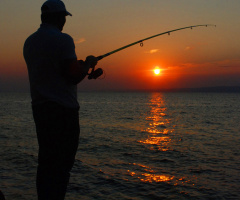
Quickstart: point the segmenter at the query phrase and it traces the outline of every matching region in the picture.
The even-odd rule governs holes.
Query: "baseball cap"
[[[72,16],[72,14],[67,11],[64,3],[60,0],[47,0],[42,6],[41,8],[42,14],[47,13],[53,13],[62,12],[66,14],[66,16],[68,15]]]

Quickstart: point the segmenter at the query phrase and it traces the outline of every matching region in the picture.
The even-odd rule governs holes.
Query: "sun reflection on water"
[[[128,170],[128,174],[133,177],[137,177],[140,181],[145,182],[151,183],[154,182],[166,182],[171,180],[175,177],[173,176],[160,174],[156,174],[156,172],[148,166],[147,166],[140,164],[133,163],[131,164],[142,168],[141,169],[140,171],[145,171],[143,172],[138,172],[138,173]]]
[[[136,171],[127,170],[127,174],[132,177],[135,178],[139,179],[141,182],[148,183],[156,183],[165,182],[167,183],[175,186],[180,185],[190,185],[194,186],[194,183],[186,177],[179,177],[173,176],[169,174],[163,174],[159,173],[155,170],[148,166],[140,164],[134,163],[130,163],[128,164],[136,167]]]
[[[146,121],[150,122],[149,123],[147,128],[141,131],[148,133],[147,138],[139,141],[138,142],[143,144],[152,145],[148,147],[150,150],[167,151],[171,149],[169,145],[170,141],[171,143],[171,139],[168,135],[173,131],[167,128],[168,123],[169,125],[169,120],[167,117],[166,111],[167,109],[165,105],[164,99],[163,99],[161,94],[157,93],[154,93],[151,98],[149,104],[150,109],[151,109],[148,116],[146,117]]]
[[[167,114],[167,110],[166,103],[164,99],[162,94],[158,93],[153,93],[148,105],[150,109],[145,118],[147,125],[142,131],[144,133],[142,138],[137,141],[151,151],[147,152],[150,160],[152,150],[153,154],[153,158],[158,160],[158,162],[162,162],[165,166],[157,165],[148,166],[143,164],[137,163],[129,163],[130,168],[127,171],[125,180],[130,181],[139,181],[143,183],[148,183],[152,184],[157,183],[165,183],[171,185],[175,187],[179,185],[182,186],[189,185],[187,186],[192,186],[195,184],[187,177],[181,176],[177,173],[172,174],[170,170],[165,169],[166,165],[174,165],[174,161],[170,161],[170,163],[167,163],[163,160],[169,160],[163,156],[168,154],[154,154],[157,152],[162,152],[173,151],[174,143],[173,133],[174,131],[170,118]],[[156,155],[163,155],[162,159],[157,156]],[[180,193],[186,194],[183,190]],[[168,159],[171,160],[172,158]],[[168,167],[171,168],[171,166]]]
[[[175,177],[169,177],[165,175],[163,175],[149,174],[146,173],[141,175],[145,176],[145,178],[140,180],[143,182],[151,182],[149,183],[154,182],[166,182],[171,180]]]
[[[171,140],[169,137],[151,137],[143,141],[140,141],[141,143],[154,145],[158,147],[158,150],[164,151],[168,151],[169,150],[168,145],[169,142],[170,144]],[[152,150],[156,149],[152,146],[149,148]]]

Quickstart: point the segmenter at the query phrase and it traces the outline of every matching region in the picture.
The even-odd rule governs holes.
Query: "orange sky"
[[[105,0],[81,1],[73,0],[65,2],[67,9],[72,13],[74,17],[67,17],[67,23],[63,31],[71,35],[75,41],[77,55],[80,60],[91,54],[98,56],[138,40],[166,31],[187,26],[201,24],[216,24],[218,27],[201,27],[179,31],[171,34],[158,37],[144,42],[143,48],[138,45],[129,48],[105,58],[97,65],[105,70],[105,78],[101,80],[84,80],[79,86],[79,90],[154,90],[168,88],[203,87],[212,86],[240,86],[240,34],[240,27],[238,23],[240,19],[240,1],[210,0],[185,0],[159,1],[151,0],[145,1],[133,0],[113,1]],[[28,82],[26,66],[22,54],[22,49],[25,39],[39,27],[40,21],[40,7],[44,1],[32,1],[23,0],[19,1],[0,1],[1,30],[0,63],[0,90],[8,91],[28,90]],[[162,70],[159,76],[154,75],[153,70],[157,65]]]

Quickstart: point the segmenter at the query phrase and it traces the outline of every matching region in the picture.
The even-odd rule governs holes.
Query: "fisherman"
[[[64,199],[70,175],[70,171],[73,166],[78,145],[80,131],[79,124],[79,105],[77,99],[77,84],[85,78],[89,70],[97,65],[98,58],[92,56],[88,56],[85,61],[78,60],[75,51],[75,46],[72,37],[62,32],[64,26],[66,21],[66,16],[72,16],[66,9],[64,3],[60,0],[48,0],[41,6],[41,19],[42,23],[37,31],[28,37],[24,45],[24,57],[27,65],[29,77],[32,102],[33,117],[35,122],[38,142],[39,146],[38,159],[37,179],[36,181],[38,197],[39,200],[62,200]]]

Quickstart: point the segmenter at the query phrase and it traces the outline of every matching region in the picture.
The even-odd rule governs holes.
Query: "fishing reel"
[[[99,77],[103,74],[103,70],[100,68],[96,69],[95,71],[94,67],[89,75],[88,73],[89,76],[88,77],[89,80],[93,79],[97,79]]]

